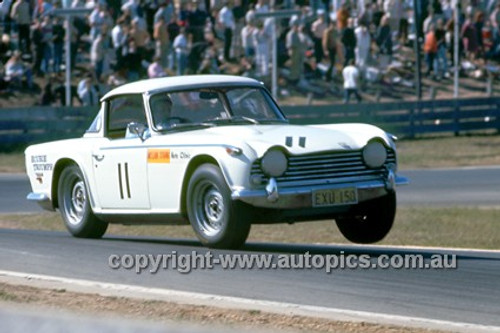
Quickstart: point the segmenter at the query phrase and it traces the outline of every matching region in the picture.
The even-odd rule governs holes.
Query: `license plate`
[[[343,188],[341,189],[335,189],[321,190],[313,191],[312,196],[312,205],[315,207],[320,207],[341,205],[358,204],[357,192],[356,188]]]

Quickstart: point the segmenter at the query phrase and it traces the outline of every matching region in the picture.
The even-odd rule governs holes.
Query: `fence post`
[[[411,105],[409,112],[409,138],[412,139],[415,137],[415,122],[414,118],[415,108],[412,106]]]
[[[460,110],[460,101],[456,99],[454,101],[454,115],[453,119],[454,123],[454,134],[455,136],[459,136],[460,134],[460,114],[459,116]]]

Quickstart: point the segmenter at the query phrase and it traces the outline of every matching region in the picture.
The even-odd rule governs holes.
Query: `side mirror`
[[[132,122],[127,125],[127,129],[126,138],[140,137],[141,141],[145,141],[147,138],[147,131],[148,129],[146,125],[141,123]]]

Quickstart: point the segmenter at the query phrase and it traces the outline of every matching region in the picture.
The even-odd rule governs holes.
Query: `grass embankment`
[[[500,165],[500,135],[481,135],[479,136],[447,137],[437,138],[430,138],[411,140],[402,140],[397,143],[399,158],[400,169],[433,168],[470,166]]]
[[[426,246],[489,249],[500,249],[500,230],[497,225],[500,218],[500,209],[466,208],[453,207],[447,208],[425,207],[399,207],[394,227],[388,236],[379,245]],[[322,221],[318,222],[300,223],[292,225],[281,224],[275,225],[254,225],[250,234],[249,241],[288,243],[317,243],[328,244],[333,243],[348,244],[332,221]],[[0,215],[0,228],[32,229],[47,230],[65,230],[59,214],[55,213],[43,213],[39,214]],[[133,226],[111,225],[106,234],[137,236],[149,236],[156,237],[160,235],[166,239],[179,238],[196,238],[190,226]]]
[[[0,153],[0,173],[25,173],[24,154],[19,152],[14,153]]]

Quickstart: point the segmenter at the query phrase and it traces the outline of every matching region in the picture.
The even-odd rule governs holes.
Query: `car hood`
[[[388,146],[390,145],[387,135],[384,131],[374,126],[363,124],[331,124],[329,125],[310,125],[306,126],[290,125],[262,125],[240,126],[222,126],[210,128],[203,131],[204,133],[222,137],[224,142],[236,145],[247,144],[256,152],[258,156],[262,156],[268,149],[274,146],[281,146],[292,155],[311,153],[324,151],[339,150],[353,150],[360,149],[365,146],[368,141],[374,137],[378,137],[385,141]]]

